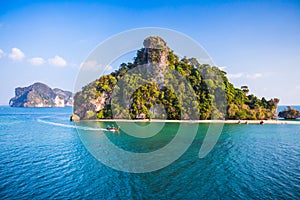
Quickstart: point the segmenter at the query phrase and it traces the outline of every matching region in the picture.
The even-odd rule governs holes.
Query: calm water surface
[[[216,145],[210,153],[203,159],[198,159],[198,153],[207,129],[209,125],[201,124],[196,137],[189,149],[175,162],[167,167],[157,171],[143,174],[132,174],[114,170],[100,163],[86,149],[79,138],[73,123],[69,122],[69,116],[72,111],[72,108],[38,108],[32,109],[0,107],[0,199],[26,199],[30,198],[41,199],[62,199],[69,198],[76,199],[81,198],[90,199],[94,198],[113,199],[193,199],[197,198],[210,199],[300,199],[300,125],[225,125],[222,133]],[[104,133],[112,142],[124,149],[137,152],[147,152],[163,147],[173,138],[179,124],[173,123],[167,123],[162,132],[155,136],[147,139],[135,139],[121,132],[120,134]],[[98,123],[97,126],[105,128],[110,123]],[[80,133],[91,132],[82,128]]]

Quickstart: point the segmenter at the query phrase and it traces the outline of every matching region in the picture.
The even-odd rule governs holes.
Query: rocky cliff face
[[[164,73],[166,68],[168,64],[168,60],[169,48],[166,43],[162,38],[153,36],[149,36],[151,37],[146,38],[143,43],[144,47],[140,52],[140,55],[142,54],[142,56],[137,57],[135,62],[139,65],[147,65],[148,73],[153,73],[155,80],[158,85],[162,85],[164,81]]]
[[[156,82],[159,86],[163,84],[164,80],[164,72],[168,64],[168,55],[170,50],[165,41],[161,37],[157,36],[151,36],[146,38],[143,42],[144,47],[137,52],[137,56],[134,61],[133,68],[137,67],[141,65],[146,65],[147,73],[153,73]],[[76,100],[74,104],[74,113],[82,119],[95,119],[96,117],[95,113],[99,113],[99,111],[104,110],[104,116],[106,116],[108,111],[106,111],[110,109],[110,103],[112,95],[112,91],[105,91],[107,90],[99,91],[94,91],[97,87],[97,79],[84,88],[93,88],[86,95],[85,93],[86,89],[83,89],[83,91],[76,94],[75,97]],[[135,118],[141,118],[143,115],[143,113],[138,113]],[[110,85],[113,87],[114,83]]]
[[[40,83],[35,83],[27,87],[19,87],[15,89],[15,97],[14,97],[9,101],[9,105],[12,107],[57,107],[72,106],[73,102],[72,93],[68,91],[64,91],[58,88],[52,89],[48,86],[46,84]]]

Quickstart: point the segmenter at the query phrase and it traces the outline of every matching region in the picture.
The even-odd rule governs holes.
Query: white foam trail
[[[43,123],[51,125],[63,127],[75,129],[87,130],[94,131],[107,131],[107,129],[101,128],[94,128],[90,127],[78,126],[71,125],[58,123],[46,121],[39,119],[37,119],[37,121]]]

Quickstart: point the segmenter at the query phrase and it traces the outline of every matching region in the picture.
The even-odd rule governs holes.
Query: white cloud
[[[1,48],[0,51],[0,58],[4,56],[4,52]]]
[[[67,62],[61,57],[57,55],[55,57],[51,58],[48,59],[48,63],[51,65],[61,67],[63,67],[67,65]]]
[[[43,58],[39,57],[36,57],[32,58],[28,60],[30,64],[31,64],[36,66],[45,64],[45,60]]]
[[[74,63],[68,63],[68,66],[74,68],[78,68],[78,64]]]
[[[104,66],[104,65],[99,63],[95,60],[88,60],[80,64],[80,69],[86,71],[95,71],[107,73],[107,72],[111,72],[113,69],[114,68],[110,65],[108,65]]]
[[[113,70],[113,67],[111,65],[107,65],[109,66],[106,66],[105,71],[109,71]]]
[[[230,78],[241,78],[243,75],[243,73],[238,73],[236,74],[227,74],[227,77]]]
[[[82,63],[81,62],[80,68],[85,71],[100,71],[101,69],[103,70],[104,68],[102,64],[100,64],[95,60],[89,60],[87,61],[86,61]]]
[[[9,53],[9,58],[13,60],[18,61],[22,60],[25,56],[25,55],[20,49],[16,48],[12,48],[10,55]]]
[[[87,71],[92,71],[97,69],[97,61],[93,60],[89,60],[87,61],[86,61],[80,64],[80,69]]]
[[[246,74],[246,77],[250,79],[254,79],[261,78],[263,75],[260,73],[257,73],[253,74]]]
[[[245,78],[251,79],[255,79],[263,77],[263,74],[261,73],[248,74],[242,73],[238,73],[234,74],[227,74],[227,77],[232,79]]]
[[[198,61],[199,63],[206,64],[210,64],[212,66],[215,64],[213,63],[211,58],[207,57],[205,58],[199,58]]]
[[[228,66],[223,66],[218,68],[221,70],[224,71],[227,67]]]

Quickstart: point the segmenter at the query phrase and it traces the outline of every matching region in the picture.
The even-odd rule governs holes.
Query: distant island
[[[27,87],[19,87],[15,89],[15,97],[14,97],[9,101],[9,105],[12,107],[58,107],[73,106],[73,96],[72,92],[68,91],[66,91],[56,88],[52,89],[48,86],[46,84],[37,82]]]
[[[277,106],[279,102],[278,98],[267,100],[264,98],[260,99],[252,94],[248,94],[249,90],[247,86],[242,86],[241,89],[235,88],[233,84],[227,80],[226,73],[217,67],[206,64],[201,64],[194,58],[187,58],[185,57],[181,59],[170,49],[162,38],[157,36],[150,36],[143,41],[144,47],[138,50],[133,63],[129,62],[120,64],[119,69],[107,75],[105,75],[83,87],[81,91],[77,92],[74,97],[74,116],[78,119],[92,120],[93,119],[123,119],[122,114],[125,111],[118,107],[118,102],[112,102],[113,89],[121,78],[130,70],[142,65],[153,64],[159,69],[155,71],[157,82],[152,84],[148,79],[143,81],[148,83],[139,88],[132,94],[130,104],[127,109],[131,119],[166,119],[170,120],[191,119],[190,115],[185,116],[181,116],[181,109],[187,109],[181,106],[175,94],[175,91],[185,91],[185,86],[178,81],[177,88],[170,88],[161,86],[156,84],[161,79],[178,80],[172,74],[167,76],[163,74],[166,67],[179,73],[185,79],[189,82],[195,92],[195,99],[197,99],[197,104],[191,102],[191,106],[196,106],[200,114],[197,119],[201,120],[214,119],[243,120],[264,120],[277,118]],[[165,116],[161,116],[153,110],[153,105],[161,105],[165,111]],[[220,91],[225,91],[226,100],[223,102],[218,102],[214,101]],[[135,77],[132,77],[127,80],[128,86]],[[112,113],[112,104],[116,108],[116,112]],[[215,80],[216,75],[221,76],[221,79]],[[224,112],[216,108],[223,107]],[[140,78],[142,73],[135,78]],[[131,89],[127,91],[120,91],[126,93]]]
[[[279,112],[278,116],[281,118],[288,119],[295,119],[300,118],[300,111],[296,110],[297,109],[292,108],[289,106],[286,107],[288,108],[284,110],[280,112]]]

